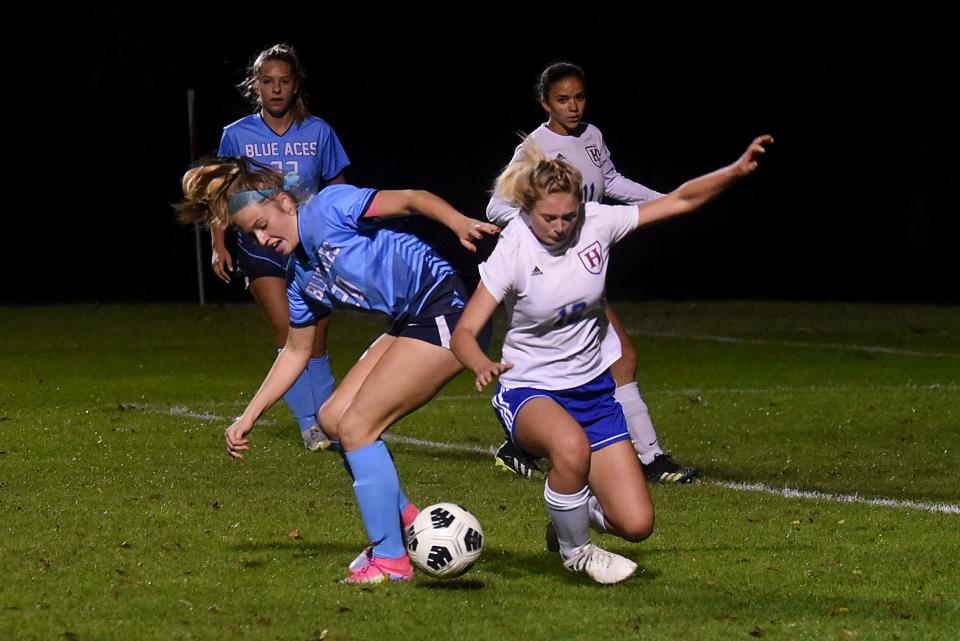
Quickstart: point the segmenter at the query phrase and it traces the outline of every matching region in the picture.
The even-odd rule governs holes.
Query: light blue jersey
[[[414,236],[385,226],[374,217],[363,218],[378,191],[347,185],[330,185],[300,207],[298,218],[300,242],[288,266],[287,277],[291,327],[303,327],[313,324],[335,306],[344,306],[385,313],[392,320],[420,315],[432,300],[431,295],[442,290],[441,284],[455,273],[452,267],[428,245]],[[463,301],[455,298],[452,306],[462,309]]]
[[[316,193],[328,181],[340,174],[349,164],[349,160],[337,136],[328,123],[314,116],[309,116],[299,125],[294,122],[282,135],[276,134],[263,120],[258,112],[225,126],[218,154],[222,156],[246,156],[271,167],[283,175],[300,175],[299,187],[310,194]]]
[[[350,162],[332,127],[320,118],[309,116],[299,125],[294,122],[282,135],[276,134],[263,120],[259,112],[225,126],[218,154],[222,156],[246,156],[271,167],[282,174],[299,176],[296,188],[304,195],[311,195],[322,189],[327,182],[340,174]],[[284,277],[288,258],[264,247],[260,247],[252,237],[237,231],[239,254],[237,264],[238,272],[249,281],[262,276]]]

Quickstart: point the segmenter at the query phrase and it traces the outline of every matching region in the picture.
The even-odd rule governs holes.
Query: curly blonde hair
[[[571,193],[580,198],[582,177],[579,171],[564,160],[548,160],[541,149],[527,137],[521,145],[519,157],[509,164],[495,180],[494,192],[523,211],[530,212],[539,200],[550,193]]]

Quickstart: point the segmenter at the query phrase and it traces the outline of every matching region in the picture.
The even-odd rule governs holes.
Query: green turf
[[[692,487],[654,487],[658,524],[653,538],[636,546],[603,536],[600,544],[636,559],[643,571],[623,585],[603,589],[568,573],[543,548],[542,486],[495,472],[487,455],[397,443],[392,446],[406,491],[420,504],[452,499],[470,508],[485,527],[487,548],[479,564],[462,579],[445,583],[419,575],[412,584],[360,589],[335,584],[364,541],[350,486],[336,456],[304,452],[285,408],[275,408],[254,434],[254,451],[243,464],[228,460],[221,444],[226,421],[196,415],[234,416],[258,384],[272,359],[269,335],[253,306],[0,307],[0,641],[28,639],[490,639],[955,639],[960,628],[960,517],[909,509],[783,497],[728,489],[708,481],[743,481],[831,493],[958,504],[960,492],[960,309],[937,307],[752,303],[648,304],[615,306],[635,336],[641,360],[639,379],[664,441],[680,460],[700,466],[708,482]],[[393,429],[395,434],[482,448],[501,440],[488,403],[462,375],[425,408]],[[331,329],[332,367],[341,376],[383,325],[377,318],[338,314]]]

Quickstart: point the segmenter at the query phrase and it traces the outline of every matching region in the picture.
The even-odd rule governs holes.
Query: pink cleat
[[[356,571],[352,571],[351,575],[340,581],[341,584],[358,585],[376,585],[388,580],[393,581],[408,581],[412,579],[414,571],[407,554],[405,554],[399,558],[393,559],[369,556],[366,565]]]
[[[401,527],[404,543],[406,546],[407,535],[407,531],[420,511],[411,501],[407,506],[400,514]],[[361,571],[368,566],[373,554],[373,546],[367,546],[348,566],[350,573],[356,573]]]
[[[404,531],[411,526],[420,511],[411,501],[400,515],[401,527]]]

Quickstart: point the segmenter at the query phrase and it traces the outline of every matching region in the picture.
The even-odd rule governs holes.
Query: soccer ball
[[[468,570],[480,556],[483,546],[483,530],[476,517],[464,508],[452,503],[439,503],[422,509],[407,530],[407,551],[412,561],[425,572],[435,577],[448,578],[460,576]]]

